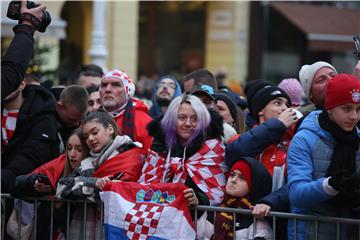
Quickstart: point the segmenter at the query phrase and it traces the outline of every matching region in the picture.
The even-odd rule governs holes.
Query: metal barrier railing
[[[298,221],[310,221],[314,223],[315,227],[315,234],[314,239],[318,239],[317,234],[320,221],[321,222],[332,223],[336,223],[337,233],[336,239],[340,239],[340,224],[344,224],[357,225],[359,234],[357,239],[360,239],[360,219],[341,218],[335,217],[316,216],[308,215],[279,212],[270,212],[267,218],[272,220],[272,239],[277,239],[275,234],[276,230],[276,224],[279,218],[286,219],[293,222],[294,228],[294,238],[295,240],[297,235],[296,228]],[[65,238],[69,240],[69,230],[71,226],[71,221],[70,217],[71,211],[71,204],[83,205],[82,228],[82,239],[86,239],[87,223],[87,213],[89,204],[94,204],[93,202],[85,200],[70,200],[58,199],[50,197],[45,197],[41,198],[31,198],[22,199],[20,200],[32,201],[37,206],[41,202],[50,202],[50,206],[49,239],[53,239],[53,235],[54,231],[53,227],[54,219],[54,207],[57,202],[66,203],[66,227]],[[194,214],[194,222],[196,227],[197,225],[199,211],[214,213],[214,217],[219,212],[233,213],[233,230],[234,238],[236,235],[235,226],[236,214],[242,214],[251,215],[251,210],[247,209],[240,209],[206,206],[200,205],[193,208]],[[16,200],[10,194],[1,194],[1,239],[4,239],[6,226],[5,218],[5,214],[7,211],[5,202]],[[34,211],[34,223],[32,227],[32,239],[37,239],[37,227],[46,228],[46,226],[37,226],[38,215],[38,211]],[[22,204],[20,204],[19,213],[17,217],[17,220],[19,224],[17,228],[17,235],[16,239],[23,239],[21,235],[22,226],[21,222]],[[99,201],[100,207],[100,216],[101,224],[103,221],[103,205]],[[253,236],[255,236],[256,226],[258,220],[253,216],[254,226],[253,231]],[[104,237],[103,232],[103,228],[101,228],[99,233],[102,238]]]

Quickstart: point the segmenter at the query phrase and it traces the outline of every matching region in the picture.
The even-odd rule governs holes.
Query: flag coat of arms
[[[117,239],[152,240],[175,239],[196,239],[196,233],[193,225],[188,207],[183,192],[186,188],[184,184],[176,183],[143,184],[132,182],[107,183],[102,192],[100,193],[101,199],[104,203],[104,219],[105,239],[110,240]]]

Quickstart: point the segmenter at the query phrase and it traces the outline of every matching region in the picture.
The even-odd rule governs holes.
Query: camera
[[[9,4],[9,5],[7,13],[7,17],[14,20],[19,20],[20,18],[21,12],[20,14],[21,5],[21,1],[11,1]],[[36,28],[39,32],[45,32],[45,31],[47,27],[50,23],[51,22],[51,18],[50,13],[45,10],[46,11],[43,11],[42,19],[38,19],[40,20],[40,22]],[[28,9],[34,8],[37,6],[34,2],[30,1],[27,1],[26,5]]]

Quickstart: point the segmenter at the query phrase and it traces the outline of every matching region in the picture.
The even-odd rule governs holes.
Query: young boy
[[[234,164],[229,172],[229,176],[226,185],[224,200],[222,202],[221,207],[234,208],[252,209],[259,199],[270,193],[272,188],[272,183],[271,176],[263,165],[258,161],[252,158],[242,158]],[[200,239],[229,239],[233,239],[233,229],[234,217],[233,213],[221,212],[217,212],[214,221],[211,222],[206,219],[206,213],[199,219],[197,232]],[[268,222],[261,220],[256,221],[255,237],[253,234],[254,233],[253,216],[244,214],[236,214],[235,225],[236,235],[235,239],[271,239],[272,235],[272,231]]]

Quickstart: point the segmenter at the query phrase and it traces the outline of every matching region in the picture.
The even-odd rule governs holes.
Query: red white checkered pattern
[[[220,204],[223,198],[226,181],[226,177],[225,174],[228,170],[227,166],[224,161],[224,151],[225,147],[221,141],[217,139],[211,139],[204,143],[197,153],[185,161],[181,158],[175,157],[170,158],[170,167],[167,169],[165,162],[165,158],[153,151],[150,151],[145,161],[139,182],[146,183],[157,183],[162,182],[164,178],[164,182],[180,182],[185,183],[188,174],[194,182],[208,197],[211,205]],[[165,177],[164,176],[166,172],[167,176]]]
[[[121,80],[126,93],[127,94],[129,94],[130,89],[132,86],[131,87],[132,81],[130,77],[129,77],[125,71],[121,70],[113,70],[108,72],[102,77],[105,78],[117,78]]]
[[[137,203],[127,214],[125,218],[125,226],[126,234],[130,239],[137,240],[144,240],[155,234],[160,217],[164,207],[149,203],[150,204],[144,203]]]
[[[17,117],[18,119],[19,110],[13,110],[9,111],[5,109],[4,108],[2,115],[1,123],[2,133],[2,145],[6,145],[13,135],[14,132],[16,127]]]

